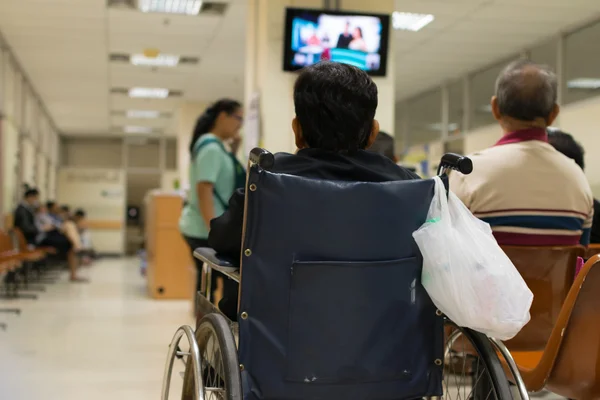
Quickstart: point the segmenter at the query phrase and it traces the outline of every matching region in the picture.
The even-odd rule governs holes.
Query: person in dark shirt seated
[[[553,146],[558,151],[572,160],[583,170],[585,169],[584,157],[585,153],[584,149],[581,144],[574,139],[572,135],[555,128],[548,128],[547,131],[549,144]],[[590,242],[595,244],[600,243],[600,202],[594,198],[594,213],[591,231],[590,234]]]
[[[36,245],[36,239],[39,233],[35,219],[35,211],[39,204],[39,198],[40,194],[37,188],[26,188],[24,193],[23,200],[17,207],[14,212],[14,219],[13,223],[14,227],[19,229],[23,234],[28,244],[32,245]]]
[[[374,119],[378,101],[377,86],[366,73],[350,65],[325,61],[303,69],[296,81],[294,91],[295,117],[291,123],[298,151],[295,155],[283,153],[276,154],[272,172],[288,174],[316,179],[347,181],[378,182],[419,179],[417,175],[398,165],[381,154],[365,151],[375,140],[379,132],[379,122]],[[242,240],[242,227],[244,216],[244,189],[238,189],[230,198],[228,210],[221,216],[212,220],[209,235],[209,245],[221,255],[236,260],[240,260]],[[219,308],[229,319],[236,320],[238,291],[235,287],[219,302]]]

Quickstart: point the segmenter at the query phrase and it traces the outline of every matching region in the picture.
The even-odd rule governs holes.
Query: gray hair
[[[552,112],[557,102],[557,88],[558,84],[556,75],[549,66],[539,65],[527,60],[519,60],[508,65],[500,74],[496,82],[496,96],[500,114],[522,121],[532,121],[538,118],[547,119]]]

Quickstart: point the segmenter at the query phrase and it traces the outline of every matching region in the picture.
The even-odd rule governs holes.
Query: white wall
[[[86,211],[88,219],[93,220],[105,221],[124,222],[126,209],[125,198],[125,174],[123,169],[90,168],[78,167],[61,167],[58,176],[58,186],[57,201],[61,204],[67,204],[77,208],[81,207]],[[124,229],[109,229],[93,230],[91,232],[95,250],[101,253],[115,253],[122,254],[124,250]]]
[[[596,150],[600,148],[600,121],[598,117],[600,114],[600,95],[598,97],[571,104],[564,107],[562,109],[559,125],[561,129],[573,135],[576,140],[580,142],[586,151],[585,163],[586,167],[585,172],[596,197],[600,197],[600,159],[597,155]]]

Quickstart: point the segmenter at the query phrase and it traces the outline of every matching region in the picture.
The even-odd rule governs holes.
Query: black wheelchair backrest
[[[268,172],[255,165],[248,172],[246,226],[243,249],[239,355],[247,390],[246,399],[398,399],[441,395],[443,347],[443,320],[420,283],[422,258],[411,234],[425,222],[434,190],[433,180],[421,180],[378,183],[324,181]]]

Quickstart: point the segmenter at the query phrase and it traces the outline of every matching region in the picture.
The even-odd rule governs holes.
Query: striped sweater
[[[593,198],[589,184],[581,168],[547,143],[547,136],[544,129],[529,129],[506,134],[495,146],[470,156],[473,162],[473,173],[467,176],[455,173],[450,175],[450,188],[477,217],[490,224],[497,240],[502,245],[524,245],[533,246],[589,244],[589,237],[593,214]]]

